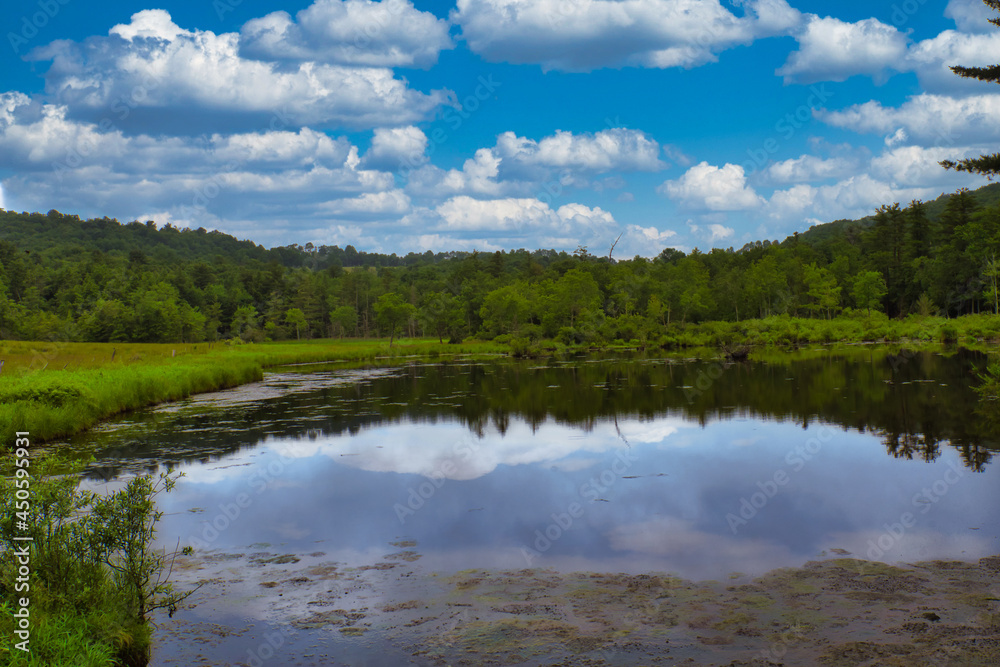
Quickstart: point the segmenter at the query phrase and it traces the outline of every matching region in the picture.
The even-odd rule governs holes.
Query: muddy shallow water
[[[735,573],[722,581],[694,582],[663,573],[626,574],[540,570],[466,570],[445,575],[421,569],[417,544],[402,542],[398,551],[375,563],[352,567],[326,559],[326,554],[218,553],[179,561],[178,583],[204,582],[193,608],[181,610],[174,619],[164,619],[154,664],[333,665],[783,665],[996,665],[1000,660],[1000,557],[983,558],[977,563],[933,560],[900,567],[842,557],[776,570],[756,578]],[[247,622],[247,615],[264,620]]]
[[[425,363],[393,368],[310,367],[268,374],[263,382],[138,413],[75,441],[98,456],[84,483],[97,490],[117,487],[131,473],[169,469],[184,473],[173,492],[161,498],[160,541],[195,549],[174,564],[174,578],[181,588],[202,584],[183,609],[159,622],[153,664],[278,665],[524,664],[528,665],[755,664],[997,664],[1000,476],[991,462],[998,447],[996,420],[969,388],[985,359],[963,351],[938,354],[861,350],[812,350],[736,366],[711,359],[641,358]]]

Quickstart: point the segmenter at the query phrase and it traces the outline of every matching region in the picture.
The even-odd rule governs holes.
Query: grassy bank
[[[1000,340],[1000,317],[993,315],[972,315],[949,319],[932,316],[911,316],[904,319],[891,319],[880,313],[873,313],[869,316],[857,312],[854,316],[829,319],[797,318],[784,315],[738,322],[708,322],[696,324],[679,325],[659,338],[656,343],[668,347],[712,346],[727,343],[744,343],[757,346],[790,345],[809,343],[857,342],[898,342],[903,341],[957,343],[971,343]]]
[[[0,441],[10,447],[17,431],[30,431],[34,443],[69,436],[117,414],[163,402],[177,400],[196,393],[231,387],[261,379],[264,368],[286,364],[328,361],[359,361],[416,356],[434,357],[459,354],[485,354],[502,352],[507,348],[495,343],[471,343],[449,345],[427,340],[409,340],[394,344],[391,349],[385,340],[315,341],[247,345],[117,344],[12,342],[0,344],[0,358],[4,363],[0,377]]]

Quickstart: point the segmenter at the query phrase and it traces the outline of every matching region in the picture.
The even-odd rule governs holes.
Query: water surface
[[[980,403],[972,387],[985,362],[982,355],[961,350],[944,353],[816,348],[740,364],[704,359],[629,357],[523,361],[416,363],[396,368],[303,367],[269,374],[263,382],[147,411],[79,438],[79,446],[96,449],[98,461],[89,469],[87,483],[97,489],[117,485],[122,475],[169,468],[185,473],[174,492],[161,499],[163,543],[191,545],[203,556],[238,554],[264,566],[264,554],[297,554],[303,565],[372,568],[374,563],[406,564],[423,572],[543,568],[561,571],[667,572],[691,579],[721,579],[846,555],[889,563],[939,559],[973,560],[1000,552],[1000,479],[992,462],[998,443],[995,405]],[[275,622],[273,601],[262,601],[252,586],[239,593],[260,620]],[[407,582],[376,570],[387,599]]]

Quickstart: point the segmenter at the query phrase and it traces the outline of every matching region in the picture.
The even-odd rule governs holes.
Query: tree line
[[[220,233],[102,219],[84,221],[52,211],[46,215],[0,211],[0,337],[7,339],[152,342],[198,342],[237,338],[252,341],[337,337],[424,336],[456,341],[467,337],[553,339],[571,343],[647,338],[681,323],[742,320],[782,314],[820,318],[881,312],[893,318],[914,314],[951,316],[1000,310],[1000,204],[990,186],[975,193],[963,189],[941,201],[884,205],[870,218],[821,226],[781,241],[748,243],[743,248],[684,252],[666,247],[657,257],[620,260],[593,255],[584,246],[571,253],[552,250],[407,254],[403,257],[314,245],[269,249]]]

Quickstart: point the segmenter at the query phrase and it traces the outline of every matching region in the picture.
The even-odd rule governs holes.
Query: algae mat
[[[291,555],[268,551],[201,555],[177,561],[178,584],[204,583],[175,618],[161,618],[153,664],[274,665],[711,665],[735,667],[747,665],[900,666],[1000,665],[1000,555],[974,562],[936,561],[895,566],[846,558],[813,561],[800,568],[779,569],[753,579],[734,572],[728,580],[695,582],[664,574],[561,573],[549,570],[432,572],[422,570],[415,543],[401,542],[380,559],[367,563],[334,561],[323,552]]]

